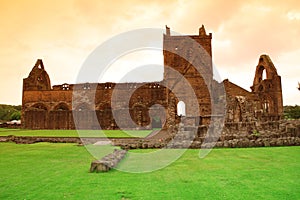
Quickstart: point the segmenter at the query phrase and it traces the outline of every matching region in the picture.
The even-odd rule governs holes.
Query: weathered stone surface
[[[238,130],[234,128],[232,130],[228,128],[222,132],[220,138],[213,137],[208,140],[198,135],[192,140],[189,135],[185,138],[184,134],[189,134],[188,131],[181,131],[171,134],[176,139],[170,140],[146,138],[143,139],[139,138],[115,138],[110,140],[112,145],[119,146],[123,149],[134,149],[141,148],[139,149],[154,148],[201,148],[206,147],[206,145],[202,145],[204,141],[209,144],[215,143],[215,147],[235,148],[242,147],[282,146],[287,146],[300,145],[299,129],[297,128],[296,132],[292,134],[286,133],[291,129],[281,128],[286,126],[291,127],[291,122],[295,128],[300,122],[300,120],[283,120],[278,123],[281,126],[277,126],[270,131],[264,131],[264,134],[258,127],[254,127],[257,132],[256,135],[247,133],[238,134]],[[71,143],[97,144],[103,140],[107,142],[107,138],[94,138],[50,137],[35,137],[13,136],[0,136],[0,142],[13,142],[21,144],[30,144],[38,142]],[[269,126],[273,124],[268,121]],[[249,126],[246,124],[242,126]]]
[[[107,155],[100,160],[96,160],[91,163],[90,172],[107,172],[111,169],[117,166],[118,163],[123,159],[127,152],[128,151],[123,150],[119,150],[115,149],[114,152]]]
[[[199,126],[197,136],[204,137],[207,131],[206,125],[210,124],[212,113],[211,102],[226,102],[226,121],[225,129],[235,130],[239,133],[224,136],[223,140],[233,140],[241,134],[251,133],[256,125],[260,129],[262,134],[267,134],[263,130],[277,129],[279,124],[273,123],[269,124],[260,122],[276,121],[280,120],[283,113],[281,79],[269,56],[261,55],[257,65],[251,93],[228,80],[224,80],[221,84],[213,79],[212,60],[212,49],[211,44],[212,34],[207,34],[203,25],[199,30],[199,35],[175,36],[168,34],[164,35],[163,40],[164,71],[163,80],[159,82],[137,83],[88,83],[55,85],[51,87],[50,79],[42,61],[38,60],[28,76],[23,81],[22,116],[22,127],[32,129],[100,129],[116,129],[123,128],[134,129],[150,129],[154,127],[162,127],[172,132],[179,123],[183,123],[182,131],[190,131]],[[177,106],[179,100],[184,102],[186,109],[186,117],[181,119],[177,114]],[[285,127],[290,136],[294,136],[299,131],[299,127]],[[216,110],[221,116],[225,110],[220,108],[223,106],[219,103]],[[184,134],[181,139],[186,140],[191,139],[192,135]],[[263,71],[266,71],[267,79],[262,78]],[[117,94],[117,98],[112,101],[112,94]],[[136,147],[131,148],[142,148],[142,144],[138,143]],[[217,95],[221,90],[225,90],[222,95]],[[211,95],[207,86],[212,88]],[[219,128],[214,124],[215,131]],[[184,78],[178,78],[178,74]]]
[[[15,136],[11,135],[13,136],[0,136],[0,142],[14,142],[18,144],[31,144],[39,142],[43,142],[58,143],[77,143],[81,144],[81,139],[77,137],[41,137],[23,136]]]
[[[51,87],[50,80],[42,61],[38,60],[29,75],[23,82],[22,119],[24,128],[39,129],[99,129],[99,123],[102,129],[114,129],[125,128],[138,130],[147,129],[158,126],[165,130],[146,139],[115,139],[112,143],[124,149],[157,148],[196,148],[207,147],[216,142],[216,147],[228,147],[233,148],[242,147],[279,146],[299,145],[300,129],[299,120],[291,120],[287,121],[281,120],[283,113],[281,78],[278,74],[276,69],[269,56],[265,55],[260,56],[256,69],[252,87],[250,92],[225,79],[221,84],[213,80],[212,65],[211,57],[212,53],[211,43],[212,35],[206,33],[204,26],[199,29],[199,35],[179,36],[172,36],[169,31],[164,37],[163,41],[164,71],[163,80],[159,82],[139,83],[96,83],[64,84]],[[17,143],[52,142],[62,142],[77,141],[77,139],[62,139],[10,137],[11,138],[0,138],[0,141],[13,141]],[[211,120],[213,118],[211,104],[213,102],[224,102],[226,99],[226,113],[220,108],[220,116],[225,115],[225,124],[222,130],[218,121]],[[186,116],[177,116],[177,103],[182,100],[186,106]],[[212,86],[212,93],[218,92],[223,83],[226,95],[214,96],[210,94],[207,85]],[[119,94],[115,101],[111,101],[113,92]],[[199,72],[199,62],[205,65],[204,70]],[[177,80],[176,73],[184,77]],[[263,79],[262,75],[265,70],[267,78]],[[75,126],[76,119],[80,119],[77,126]],[[204,140],[208,144],[202,146]],[[192,38],[195,43],[189,43]],[[183,59],[184,56],[188,56],[189,59]],[[126,95],[132,92],[130,98]],[[130,105],[125,104],[127,99]],[[195,62],[190,63],[189,58]],[[207,126],[212,122],[212,127]],[[196,101],[192,96],[196,95]],[[220,129],[220,135],[216,135]],[[188,90],[189,86],[193,90]],[[125,115],[129,112],[130,116]],[[81,97],[77,99],[72,97]],[[87,143],[91,142],[86,139]]]
[[[270,142],[269,141],[265,141],[263,142],[265,147],[269,147],[270,146]]]

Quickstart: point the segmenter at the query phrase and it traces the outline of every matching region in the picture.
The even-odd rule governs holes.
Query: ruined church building
[[[101,129],[117,129],[121,128],[136,129],[148,129],[161,127],[166,129],[180,122],[180,112],[184,112],[178,109],[178,103],[185,107],[185,115],[190,118],[199,117],[196,126],[209,124],[212,113],[211,103],[221,97],[213,99],[209,91],[209,86],[213,89],[216,84],[224,84],[226,102],[225,123],[229,123],[261,121],[274,121],[282,119],[283,109],[281,79],[273,63],[268,55],[261,55],[259,58],[250,92],[242,88],[226,79],[222,83],[218,83],[213,79],[211,39],[212,33],[207,34],[203,25],[197,35],[172,36],[168,27],[163,37],[164,72],[162,82],[133,83],[95,83],[65,84],[51,86],[50,78],[46,71],[42,60],[37,60],[28,77],[23,80],[22,113],[22,126],[27,129],[97,129],[100,123]],[[83,96],[89,96],[94,91],[94,105],[83,100],[72,103],[74,88],[79,88],[79,93]],[[117,99],[114,106],[112,106],[111,98],[114,90],[118,90],[118,94],[126,94],[130,88],[135,88],[128,105],[124,105],[128,100],[122,99],[122,95]],[[196,60],[206,59],[203,72],[199,73],[192,64],[180,56],[184,54]],[[194,102],[192,96],[181,84],[177,84],[177,79],[173,71],[182,75],[189,84],[196,98]],[[195,54],[193,50],[201,46],[205,52]],[[186,43],[187,38],[195,40],[197,46]],[[80,124],[75,126],[74,116],[80,117]],[[196,114],[191,106],[197,104],[199,108]],[[266,74],[266,79],[262,79],[264,70]],[[128,109],[132,119],[127,118]],[[173,89],[166,86],[174,86]],[[178,91],[175,96],[174,90]],[[205,53],[210,57],[205,57]]]

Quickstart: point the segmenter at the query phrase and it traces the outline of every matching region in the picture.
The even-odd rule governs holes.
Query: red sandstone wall
[[[40,129],[92,129],[99,128],[99,122],[102,129],[130,128],[151,128],[154,123],[163,125],[167,128],[173,128],[180,120],[177,114],[177,103],[182,100],[186,106],[186,116],[192,118],[201,117],[200,123],[209,124],[211,113],[211,103],[227,99],[227,105],[226,122],[247,122],[257,120],[263,121],[280,119],[283,111],[281,79],[268,55],[262,55],[259,60],[251,93],[227,80],[223,81],[227,96],[212,96],[216,87],[219,83],[213,80],[212,63],[211,34],[207,35],[203,26],[199,30],[199,35],[185,36],[171,36],[168,29],[163,41],[164,67],[164,81],[157,83],[124,83],[120,84],[110,83],[85,83],[72,85],[64,84],[51,87],[49,77],[41,60],[38,60],[29,75],[23,82],[22,115],[22,124],[25,128]],[[262,80],[262,70],[267,70],[267,78]]]

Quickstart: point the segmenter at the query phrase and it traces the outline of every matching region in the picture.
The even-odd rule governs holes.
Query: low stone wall
[[[191,130],[190,126],[188,131],[181,127],[178,128],[178,132],[174,136],[173,140],[146,139],[137,139],[125,141],[123,140],[113,140],[113,144],[119,146],[124,149],[135,149],[158,148],[192,148],[196,149],[201,148],[209,148],[213,147],[226,148],[247,147],[280,146],[300,146],[300,120],[284,120],[280,121],[275,121],[259,123],[258,122],[236,123],[226,123],[220,136],[210,136],[208,140],[206,137],[208,126],[202,126],[198,127],[197,132]],[[202,144],[205,140],[206,144]]]
[[[10,136],[0,136],[0,142],[14,142],[17,144],[31,144],[39,142],[43,142],[58,143],[77,143],[81,144],[81,142],[80,138],[76,137],[40,137],[22,136],[16,136],[12,135]]]
[[[100,160],[96,160],[91,163],[90,172],[106,172],[115,167],[116,167],[119,162],[123,159],[127,152],[126,150],[121,150],[115,149],[114,152],[107,155]]]
[[[94,144],[100,141],[109,141],[111,140],[107,138],[103,138],[83,137],[82,138],[76,137],[50,137],[30,136],[18,136],[11,135],[7,136],[0,136],[0,142],[14,142],[17,144],[31,144],[40,142],[59,143],[69,143],[88,144]],[[115,139],[124,141],[123,140],[128,141],[126,140],[131,140],[131,138],[115,138]]]
[[[120,146],[121,148],[126,150],[133,149],[145,149],[152,148],[156,149],[161,148],[189,148],[193,149],[208,148],[214,147],[223,148],[235,148],[258,147],[281,146],[300,146],[300,137],[291,137],[269,138],[258,137],[254,139],[245,138],[226,140],[222,141],[218,140],[214,143],[210,142],[203,144],[203,142],[198,140],[190,141],[191,140],[175,141],[170,142],[162,141],[151,141],[147,140],[141,141],[133,141],[115,140],[113,144],[116,146]]]
[[[142,139],[140,138],[138,139],[123,140],[119,139],[112,139],[112,145],[116,146],[120,146],[121,148],[126,150],[133,149],[151,149],[162,148],[166,146],[167,142],[162,140],[156,139]]]
[[[152,138],[111,138],[112,145],[119,146],[123,149],[137,149],[160,148],[199,148],[222,147],[226,148],[245,147],[279,146],[300,146],[300,120],[283,120],[281,121],[275,121],[259,123],[260,122],[232,123],[226,123],[220,136],[216,136],[206,139],[206,137],[208,126],[190,127],[178,127],[175,135],[175,132],[164,134],[170,138],[158,138],[159,134]],[[67,137],[35,137],[13,136],[0,136],[0,142],[12,142],[26,144],[30,144],[38,142],[66,143],[93,144],[104,138],[89,138]],[[173,140],[169,137],[173,134]],[[205,140],[206,144],[202,144]]]
[[[4,124],[0,124],[0,128],[6,128],[17,129],[21,128],[21,124],[12,124],[2,123]]]

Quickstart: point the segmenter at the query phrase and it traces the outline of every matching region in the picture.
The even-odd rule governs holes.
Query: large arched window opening
[[[177,105],[177,115],[180,116],[186,116],[186,110],[185,103],[183,101],[179,101]]]
[[[262,73],[262,80],[263,80],[267,79],[266,70],[264,69]]]
[[[265,68],[263,67],[265,66],[260,66],[259,69],[258,78],[259,76],[259,82],[261,82],[263,80],[267,79],[267,73]]]

